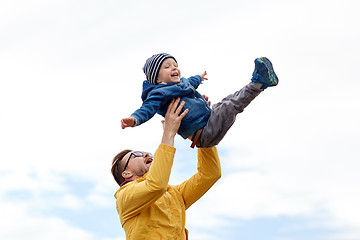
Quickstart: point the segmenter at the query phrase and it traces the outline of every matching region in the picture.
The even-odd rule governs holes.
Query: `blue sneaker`
[[[255,62],[255,69],[253,73],[253,76],[251,80],[252,82],[259,83],[263,84],[264,85],[260,88],[263,89],[267,89],[265,88],[275,86],[277,85],[279,80],[275,73],[271,63],[270,60],[265,57],[260,57],[262,58],[256,58],[254,62]]]

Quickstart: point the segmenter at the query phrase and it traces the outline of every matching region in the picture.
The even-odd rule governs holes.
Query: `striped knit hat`
[[[156,54],[146,60],[146,62],[143,68],[143,70],[146,76],[147,80],[150,84],[156,85],[157,84],[156,82],[160,68],[160,67],[164,60],[168,58],[173,58],[176,62],[176,59],[172,56],[170,54],[164,53],[159,53],[161,54]]]

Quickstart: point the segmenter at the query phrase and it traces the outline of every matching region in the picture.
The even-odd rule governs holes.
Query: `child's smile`
[[[165,59],[160,68],[158,75],[157,83],[167,84],[168,83],[179,83],[180,81],[181,73],[176,61],[172,58],[169,58]]]

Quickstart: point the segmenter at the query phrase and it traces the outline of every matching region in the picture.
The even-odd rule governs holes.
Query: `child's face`
[[[157,83],[179,83],[180,81],[181,73],[179,68],[178,70],[178,66],[176,61],[172,58],[166,58],[162,64],[161,63],[160,69],[158,74]]]

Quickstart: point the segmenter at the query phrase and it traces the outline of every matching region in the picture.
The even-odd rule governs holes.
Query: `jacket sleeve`
[[[164,99],[165,95],[158,91],[152,94],[146,99],[143,102],[142,106],[137,110],[133,113],[130,115],[136,119],[135,127],[136,126],[140,125],[143,123],[147,121],[153,117],[161,107],[164,103]]]
[[[155,153],[153,162],[145,178],[140,181],[134,180],[133,182],[129,183],[122,187],[116,196],[117,200],[116,202],[118,211],[122,225],[127,220],[135,216],[151,205],[166,192],[169,180],[175,152],[175,148],[164,144],[161,144]]]
[[[202,79],[200,75],[196,75],[194,76],[193,76],[187,79],[192,86],[193,86],[196,90],[201,83],[202,81]]]
[[[206,193],[221,176],[221,169],[220,162],[216,147],[211,148],[198,148],[198,172],[195,174],[188,180],[177,186],[176,187],[183,197],[185,204],[185,208],[188,209],[189,207]]]

